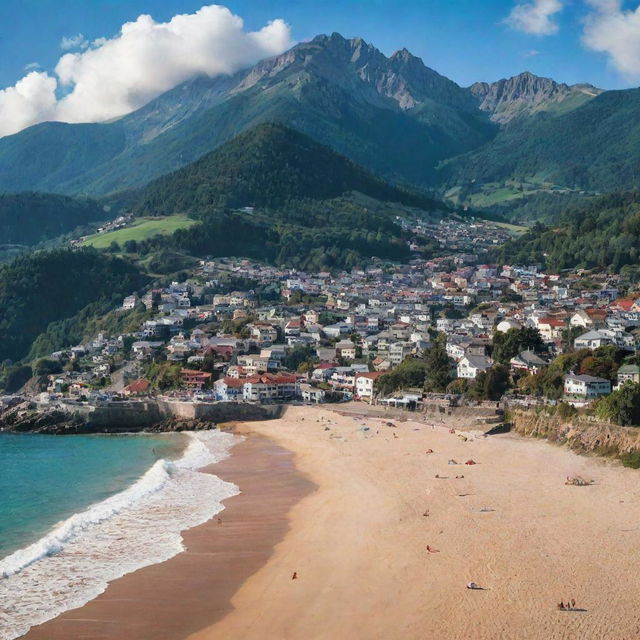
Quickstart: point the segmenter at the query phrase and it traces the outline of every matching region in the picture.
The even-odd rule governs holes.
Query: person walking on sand
[[[297,572],[294,571],[292,576],[292,580],[296,580],[298,577],[298,576]]]
[[[575,608],[576,603],[575,600],[576,599],[571,599],[571,607],[572,609]]]
[[[563,601],[561,601],[558,606],[558,609],[563,610],[565,610],[565,607]]]

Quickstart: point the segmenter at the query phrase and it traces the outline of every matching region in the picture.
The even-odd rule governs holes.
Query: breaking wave
[[[44,622],[67,610],[81,606],[105,590],[108,582],[142,567],[166,560],[183,550],[181,531],[205,522],[223,509],[222,500],[239,493],[236,486],[208,473],[200,473],[198,469],[226,458],[237,437],[217,431],[189,433],[190,440],[181,458],[175,461],[160,459],[138,480],[128,488],[64,520],[38,541],[9,555],[0,561],[0,640],[13,640],[27,632],[30,627]]]

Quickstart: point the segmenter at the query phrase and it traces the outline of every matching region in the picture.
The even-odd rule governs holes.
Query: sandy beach
[[[628,639],[640,637],[640,579],[640,477],[637,472],[595,458],[579,457],[563,447],[515,436],[461,437],[440,426],[394,421],[395,429],[378,420],[341,417],[324,409],[291,408],[282,420],[244,425],[245,429],[264,434],[296,453],[296,466],[319,487],[291,509],[291,529],[265,565],[249,578],[232,598],[233,611],[211,627],[192,635],[189,640],[282,639],[533,639]],[[595,481],[591,487],[566,486],[563,481],[572,473]],[[578,611],[558,611],[557,603],[574,598]],[[472,592],[464,587],[473,580],[486,590]],[[462,463],[472,458],[477,465],[449,465],[450,458]]]
[[[186,553],[115,581],[99,599],[30,631],[28,640],[255,640],[474,639],[630,639],[640,637],[640,553],[640,474],[596,458],[579,457],[565,448],[508,434],[488,437],[470,432],[452,434],[446,426],[401,421],[342,416],[326,408],[293,407],[279,420],[236,425],[236,430],[249,436],[227,459],[210,470],[239,485],[243,493],[226,501],[221,517],[185,533]],[[595,482],[587,487],[565,486],[565,477],[575,473]],[[558,611],[557,603],[574,598],[577,611]],[[464,588],[472,580],[485,589],[473,591]]]

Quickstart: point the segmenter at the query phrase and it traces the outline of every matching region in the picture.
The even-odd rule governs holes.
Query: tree
[[[492,356],[495,361],[504,364],[508,364],[510,360],[524,350],[539,351],[543,350],[545,346],[541,336],[538,330],[530,327],[524,327],[517,329],[509,329],[506,333],[496,332],[493,338],[493,351]]]
[[[116,253],[120,252],[120,246],[116,241],[112,241],[109,246],[109,252],[112,253]]]
[[[32,369],[28,366],[12,365],[0,371],[0,388],[4,389],[7,393],[13,393],[19,390],[23,385],[27,383],[32,376]]]
[[[138,248],[136,239],[131,239],[124,242],[124,248],[125,252],[130,253],[136,253]]]
[[[495,364],[494,366],[482,372],[477,375],[472,393],[473,397],[482,400],[499,400],[509,387],[509,371],[507,367],[501,364]]]
[[[315,348],[309,345],[298,345],[283,358],[283,366],[292,371],[296,371],[303,363],[307,363],[311,364],[319,361]]]
[[[451,367],[447,353],[441,343],[436,343],[434,346],[426,351],[425,358],[426,367],[425,376],[424,387],[426,391],[435,392],[444,392],[451,378]]]
[[[386,395],[400,389],[407,388],[420,388],[424,387],[427,368],[427,364],[424,360],[416,358],[408,358],[390,372],[379,377],[376,381],[375,386],[378,393]]]
[[[52,360],[41,358],[35,364],[33,368],[33,374],[37,376],[42,376],[60,373],[62,372],[62,367],[59,362]]]
[[[622,426],[640,426],[640,384],[631,382],[627,382],[620,388],[598,402],[596,409],[596,415],[601,418],[610,420]]]

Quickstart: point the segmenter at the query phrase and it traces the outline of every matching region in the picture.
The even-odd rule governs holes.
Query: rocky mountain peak
[[[478,99],[480,109],[491,114],[491,120],[504,124],[521,117],[532,115],[537,112],[546,111],[558,111],[568,107],[574,107],[589,100],[602,91],[590,85],[576,85],[570,86],[563,83],[558,83],[551,79],[537,76],[528,70],[516,76],[491,83],[481,82],[471,85],[470,92]]]

